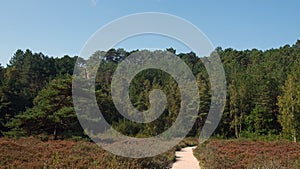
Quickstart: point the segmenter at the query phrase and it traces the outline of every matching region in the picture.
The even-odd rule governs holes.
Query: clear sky
[[[34,52],[41,52],[49,56],[78,55],[81,49],[90,36],[101,27],[113,20],[126,15],[143,12],[161,12],[173,14],[183,18],[193,23],[204,32],[215,46],[221,46],[222,48],[249,49],[256,48],[261,49],[276,48],[283,45],[295,43],[297,39],[300,39],[300,16],[299,12],[300,0],[288,0],[284,1],[276,0],[207,0],[205,1],[199,0],[90,0],[4,0],[0,2],[0,63],[5,66],[17,49],[30,49]],[[138,38],[124,42],[122,47],[126,49],[141,48],[162,48],[174,46],[180,48],[179,45],[167,40],[161,40],[157,37],[146,37],[144,41]],[[157,39],[156,43],[152,43],[153,39]]]

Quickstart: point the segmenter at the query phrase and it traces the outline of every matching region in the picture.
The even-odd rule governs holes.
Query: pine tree
[[[13,121],[7,125],[14,129],[6,134],[8,135],[21,134],[25,133],[28,135],[32,135],[44,133],[53,134],[55,140],[59,135],[63,136],[67,136],[70,134],[78,133],[82,132],[78,122],[77,117],[75,113],[72,101],[72,79],[70,75],[65,75],[50,82],[48,86],[39,92],[38,96],[34,100],[34,107],[27,109],[24,113],[17,115]]]

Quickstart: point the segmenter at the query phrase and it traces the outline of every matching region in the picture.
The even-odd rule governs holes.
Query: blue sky
[[[160,12],[169,13],[183,18],[191,22],[204,32],[211,41],[214,46],[221,46],[222,48],[249,49],[256,48],[261,49],[276,48],[283,45],[295,43],[297,39],[300,39],[300,15],[299,13],[300,1],[296,0],[279,1],[273,0],[246,0],[242,1],[236,0],[219,1],[215,0],[208,0],[204,1],[198,0],[117,0],[64,0],[58,1],[42,0],[2,0],[0,4],[0,64],[6,65],[17,49],[30,49],[34,52],[41,52],[49,56],[78,55],[80,51],[85,43],[93,33],[106,24],[120,17],[131,14],[143,12]],[[136,48],[163,48],[173,46],[183,52],[185,49],[182,45],[169,39],[160,39],[160,37],[137,37],[124,42],[120,46],[130,50]]]

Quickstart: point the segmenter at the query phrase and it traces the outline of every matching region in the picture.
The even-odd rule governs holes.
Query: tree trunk
[[[295,124],[296,126],[295,122],[294,113],[295,108],[294,110],[294,105],[293,104],[295,103],[292,103],[292,131],[293,129],[292,133],[293,137],[293,141],[296,143],[297,142],[297,138],[296,133],[297,132],[296,129]],[[293,101],[294,101],[293,96],[293,92],[291,96],[292,100]]]
[[[294,142],[296,143],[297,142],[296,131],[294,129],[293,138]]]
[[[236,112],[234,118],[235,123],[234,121],[235,130],[235,134],[236,138],[239,138],[238,126],[237,122],[238,124],[238,120],[237,117],[238,119]]]
[[[241,113],[239,123],[239,136],[240,138],[240,134],[242,131],[242,127],[243,117],[243,113]]]
[[[53,133],[54,137],[54,140],[57,140],[57,125],[55,125]]]

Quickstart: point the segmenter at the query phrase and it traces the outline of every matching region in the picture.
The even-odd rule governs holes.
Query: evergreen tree
[[[69,75],[65,75],[50,82],[48,86],[39,92],[38,96],[34,100],[34,107],[28,109],[23,113],[16,116],[15,118],[8,126],[13,128],[12,132],[6,133],[9,135],[18,134],[34,135],[44,133],[49,134],[53,134],[55,140],[60,136],[66,137],[73,134],[75,135],[82,134],[82,129],[81,129],[76,116],[72,102],[72,77]]]

